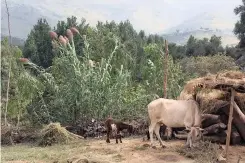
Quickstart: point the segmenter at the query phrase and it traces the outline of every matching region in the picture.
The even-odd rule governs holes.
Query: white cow
[[[149,127],[149,129],[151,145],[153,148],[153,131],[154,131],[162,147],[166,147],[160,137],[159,133],[160,125],[164,124],[168,127],[183,127],[192,132],[189,132],[186,145],[188,145],[192,148],[193,139],[194,141],[199,134],[204,130],[200,128],[201,124],[201,116],[197,102],[193,100],[177,100],[160,98],[155,100],[154,100],[148,104],[148,112],[151,123]]]

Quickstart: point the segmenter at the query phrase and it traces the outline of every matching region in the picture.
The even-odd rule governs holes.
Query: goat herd
[[[153,144],[153,132],[154,132],[162,147],[166,147],[160,136],[159,132],[161,125],[165,125],[168,128],[184,128],[184,130],[188,131],[187,141],[185,146],[191,148],[193,147],[193,143],[201,139],[203,129],[201,127],[201,115],[198,104],[195,100],[189,99],[191,100],[176,100],[170,99],[160,98],[155,100],[154,100],[148,104],[148,113],[150,120],[149,132],[147,130],[147,136],[151,143],[151,147],[156,147]],[[124,123],[120,121],[114,120],[112,118],[108,118],[105,122],[107,133],[107,138],[105,142],[110,143],[109,136],[110,138],[110,134],[114,134],[116,139],[116,143],[118,143],[118,138],[121,144],[122,143],[120,131],[127,129],[129,133],[133,133],[133,127]]]

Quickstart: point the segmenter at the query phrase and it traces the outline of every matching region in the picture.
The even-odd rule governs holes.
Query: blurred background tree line
[[[7,39],[1,42],[1,50],[2,56],[1,63],[1,78],[2,102],[1,100],[2,117],[6,114],[9,121],[17,123],[30,123],[34,125],[58,121],[62,123],[74,123],[79,120],[89,118],[97,118],[101,119],[111,115],[116,118],[125,119],[131,119],[145,117],[147,116],[146,107],[149,102],[158,96],[163,97],[163,85],[164,71],[163,67],[164,59],[164,38],[159,35],[146,35],[143,30],[137,32],[129,21],[117,23],[113,21],[103,23],[99,21],[95,27],[90,26],[85,19],[78,20],[74,15],[65,21],[59,21],[53,30],[45,19],[39,19],[37,23],[30,32],[24,46],[20,48],[9,45]],[[245,45],[244,4],[233,11],[240,16],[240,20],[235,25],[234,32],[240,40],[240,44],[235,47],[222,47],[221,37],[213,36],[209,39],[205,38],[199,39],[190,36],[186,44],[182,46],[173,43],[169,43],[168,74],[168,98],[177,98],[185,83],[192,78],[202,76],[208,73],[215,73],[225,70],[244,70],[245,62],[235,60],[245,53],[242,52]],[[74,35],[75,54],[72,50],[67,51],[55,49],[49,34],[51,30],[55,31],[58,35],[66,35],[66,30],[71,27],[76,27],[81,35]],[[23,64],[19,58],[28,58],[32,66]],[[95,66],[89,66],[89,60],[94,61]],[[5,106],[8,99],[8,107]]]

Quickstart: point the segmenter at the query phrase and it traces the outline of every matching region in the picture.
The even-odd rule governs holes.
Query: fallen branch
[[[231,136],[231,141],[230,141],[232,145],[240,144],[241,142],[241,137],[236,128],[234,126],[232,127]]]
[[[205,128],[214,124],[220,123],[221,122],[220,115],[206,114],[202,114],[202,128]]]
[[[86,139],[82,136],[78,135],[72,133],[68,131],[67,131],[70,136],[72,136],[82,139]]]
[[[209,136],[203,136],[203,140],[206,141],[211,141],[213,143],[219,143],[224,144],[226,140],[225,132],[224,130],[221,134]],[[174,136],[179,139],[182,140],[186,140],[187,138],[187,134],[178,134],[174,133]]]
[[[234,124],[243,140],[245,140],[245,116],[235,102],[233,102],[234,106],[233,104],[234,108],[233,119],[232,123]],[[229,113],[229,107],[225,107],[220,109],[223,111],[228,117]]]
[[[212,125],[206,128],[204,128],[203,136],[204,135],[217,134],[221,132],[222,130],[226,129],[227,126],[223,123],[219,123]]]

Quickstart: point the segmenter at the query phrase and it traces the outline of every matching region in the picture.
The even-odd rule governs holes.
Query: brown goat
[[[106,142],[109,143],[110,143],[110,139],[109,138],[111,133],[114,132],[116,133],[116,142],[118,145],[118,138],[120,141],[120,143],[122,143],[120,131],[125,130],[123,129],[127,129],[130,134],[134,133],[133,132],[133,126],[128,124],[126,124],[120,121],[115,120],[111,118],[109,118],[105,121],[105,125],[107,133],[107,137]]]

